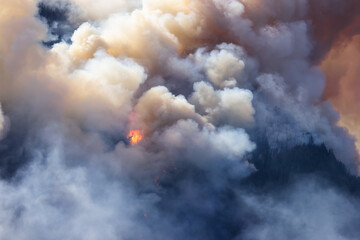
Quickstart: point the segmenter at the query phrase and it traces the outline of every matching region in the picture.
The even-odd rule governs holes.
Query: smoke
[[[247,90],[236,88],[220,90],[215,91],[213,87],[209,84],[204,82],[197,82],[194,86],[195,91],[191,99],[199,110],[199,111],[204,113],[207,119],[208,119],[213,123],[217,125],[229,125],[239,127],[244,127],[248,125],[254,121],[253,115],[254,111],[252,104],[253,96],[251,92]]]
[[[29,239],[288,239],[355,239],[358,220],[349,209],[359,207],[357,198],[329,183],[323,188],[321,177],[293,176],[296,183],[273,189],[262,197],[249,181],[262,170],[256,167],[257,156],[267,155],[259,146],[266,144],[272,153],[284,151],[300,145],[326,146],[326,156],[319,154],[313,161],[325,158],[330,166],[333,152],[349,173],[357,175],[359,162],[354,139],[349,135],[357,133],[348,126],[349,132],[338,125],[340,116],[326,97],[341,111],[341,126],[357,119],[357,110],[347,106],[356,101],[355,94],[347,95],[347,89],[355,84],[356,67],[351,67],[346,76],[343,65],[333,67],[333,60],[339,53],[333,49],[327,54],[328,49],[336,45],[335,32],[350,38],[356,29],[356,2],[323,1],[221,0],[166,0],[118,1],[58,0],[46,1],[26,0],[0,1],[0,88],[0,153],[3,178],[0,182],[0,238]],[[352,50],[358,38],[354,38],[340,58],[344,60],[358,58]],[[141,141],[135,144],[128,138],[130,130],[141,134]],[[334,15],[344,16],[349,14],[331,30]],[[336,95],[330,95],[334,83],[344,85]],[[325,75],[316,64],[326,55],[322,67],[329,76]],[[62,16],[52,19],[51,11],[55,11]],[[321,11],[330,12],[329,16],[317,16]],[[44,17],[39,7],[51,12]],[[320,228],[313,228],[319,221],[324,223]],[[338,81],[338,75],[346,79]],[[292,164],[290,158],[284,164]]]
[[[306,180],[277,195],[270,197],[263,197],[248,195],[244,199],[248,208],[253,209],[262,219],[245,230],[244,237],[239,239],[311,239],[325,238],[332,239],[356,239],[358,233],[354,228],[359,222],[359,218],[351,213],[356,209],[359,209],[358,201],[349,196],[344,195],[336,190],[327,187],[326,184],[314,184],[312,181]],[[333,206],[341,206],[339,210]],[[283,194],[287,195],[285,198]]]
[[[3,139],[5,137],[8,126],[7,127],[7,123],[8,125],[6,117],[3,114],[1,107],[1,104],[0,106],[0,139]]]
[[[359,119],[358,111],[354,103],[358,101],[358,94],[357,94],[359,87],[358,78],[359,74],[358,61],[357,61],[360,50],[360,35],[358,34],[351,39],[350,41],[333,48],[328,54],[321,65],[323,70],[326,72],[329,84],[327,85],[326,92],[326,96],[340,112],[341,116],[340,124],[346,127],[357,140],[357,148],[360,149],[359,142],[359,131],[357,123]]]

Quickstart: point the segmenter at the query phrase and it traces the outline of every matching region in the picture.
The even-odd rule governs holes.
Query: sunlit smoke
[[[360,98],[359,91],[360,93],[360,34],[357,34],[348,41],[334,46],[321,63],[321,67],[324,71],[327,77],[327,87],[325,93],[326,98],[332,102],[337,110],[339,110],[341,117],[339,124],[347,128],[350,134],[354,136],[357,140],[357,148],[360,153],[360,113],[358,105]]]

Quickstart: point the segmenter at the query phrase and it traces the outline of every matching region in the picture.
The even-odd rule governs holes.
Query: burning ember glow
[[[131,130],[128,135],[129,136],[127,136],[129,140],[131,145],[133,145],[137,144],[143,139],[143,135],[141,134],[140,130]]]

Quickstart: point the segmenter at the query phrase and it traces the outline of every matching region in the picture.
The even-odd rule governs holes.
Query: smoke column
[[[166,239],[230,239],[238,240],[281,239],[358,239],[360,220],[356,213],[360,209],[359,154],[359,136],[357,100],[360,20],[358,1],[321,0],[136,0],[132,1],[50,0],[0,0],[0,190],[0,239],[107,239],[111,240]]]

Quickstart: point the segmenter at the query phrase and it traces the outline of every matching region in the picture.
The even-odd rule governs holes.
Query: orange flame
[[[137,144],[143,139],[143,135],[142,135],[140,130],[131,130],[128,135],[127,137],[129,140],[131,145],[133,145]]]

